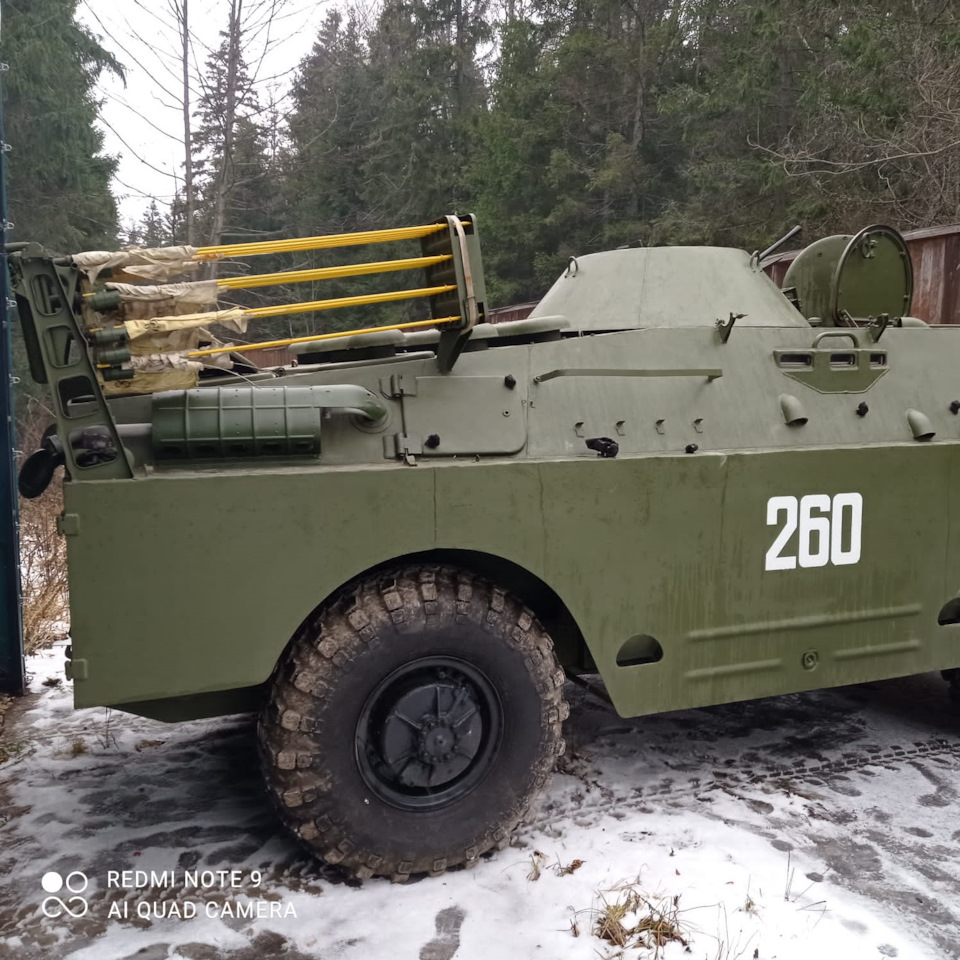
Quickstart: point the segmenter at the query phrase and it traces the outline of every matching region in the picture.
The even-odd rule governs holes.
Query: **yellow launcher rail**
[[[244,311],[244,316],[256,318],[269,317],[394,301],[431,296],[457,289],[455,284],[436,287],[348,297],[301,303],[287,304]],[[459,315],[444,318],[421,321],[413,321],[390,325],[257,343],[234,347],[218,348],[190,352],[184,355],[190,358],[226,353],[268,348],[374,332],[420,328],[460,320]]]
[[[204,247],[198,248],[193,258],[200,261],[242,256],[252,256],[273,253],[292,252],[387,242],[421,238],[448,229],[447,223],[371,231],[272,241],[265,241]]]
[[[431,296],[458,289],[455,284],[424,288],[338,298],[317,301],[278,305],[270,307],[256,308],[244,311],[244,316],[258,318],[280,316],[298,313],[319,311],[344,307],[358,306]]]
[[[217,280],[218,288],[231,290],[252,288],[290,283],[296,283],[408,270],[431,266],[453,259],[452,255],[442,255],[321,268],[281,272],[243,277],[223,278]]]
[[[327,340],[385,331],[414,329],[435,326],[446,323],[461,320],[461,316],[450,316],[445,318],[405,322],[392,325],[335,332],[323,334],[248,344],[239,346],[215,348],[191,352],[184,355],[191,358],[218,354],[240,352],[289,346],[294,344]]]

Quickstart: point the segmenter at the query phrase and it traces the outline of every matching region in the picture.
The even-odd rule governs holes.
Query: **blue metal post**
[[[19,694],[24,690],[24,672],[21,593],[19,566],[19,525],[15,454],[15,428],[13,412],[12,383],[11,316],[8,264],[5,251],[7,223],[6,212],[6,153],[9,148],[4,139],[2,91],[0,89],[0,248],[3,252],[0,267],[0,691]]]

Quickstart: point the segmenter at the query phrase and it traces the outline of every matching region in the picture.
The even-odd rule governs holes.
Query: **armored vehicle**
[[[619,714],[634,716],[937,670],[958,676],[960,538],[953,533],[952,493],[960,479],[960,331],[910,319],[911,261],[897,232],[880,226],[813,244],[793,263],[782,292],[766,277],[757,254],[710,247],[625,248],[575,258],[527,320],[489,324],[476,219],[465,215],[406,229],[228,247],[138,250],[57,257],[30,243],[7,248],[33,376],[51,388],[56,421],[20,476],[24,494],[38,494],[61,463],[67,471],[60,528],[68,543],[72,624],[67,666],[78,708],[103,705],[168,722],[259,709],[259,747],[265,781],[284,822],[313,852],[362,876],[437,873],[504,845],[563,752],[564,676],[599,673]],[[404,299],[429,305],[429,316],[370,329],[288,338],[300,363],[258,373],[242,363],[250,344],[226,343],[222,329],[272,315]],[[419,257],[222,280],[166,281],[202,261],[354,244],[419,242]],[[261,308],[212,310],[220,289],[404,270],[424,271],[423,287]]]

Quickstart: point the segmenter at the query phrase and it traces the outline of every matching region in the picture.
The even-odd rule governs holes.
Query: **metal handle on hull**
[[[846,331],[830,330],[818,334],[813,341],[813,348],[818,350],[820,342],[827,338],[836,338],[841,337],[851,339],[855,348],[859,350],[860,346],[858,339],[853,333]]]
[[[639,377],[644,378],[689,377],[703,377],[710,381],[723,377],[723,370],[719,368],[659,369],[617,369],[595,368],[574,368],[572,369],[556,369],[534,376],[532,381],[537,384],[560,377]]]

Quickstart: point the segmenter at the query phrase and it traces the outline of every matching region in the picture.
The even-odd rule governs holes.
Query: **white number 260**
[[[857,564],[861,555],[862,497],[859,493],[842,493],[831,497],[825,494],[813,494],[801,497],[787,496],[771,497],[767,503],[766,522],[768,526],[782,525],[776,538],[766,554],[765,570],[782,570],[825,566],[829,563],[835,565]],[[795,532],[799,532],[796,555],[783,554]],[[784,522],[780,520],[782,514],[786,515]]]

